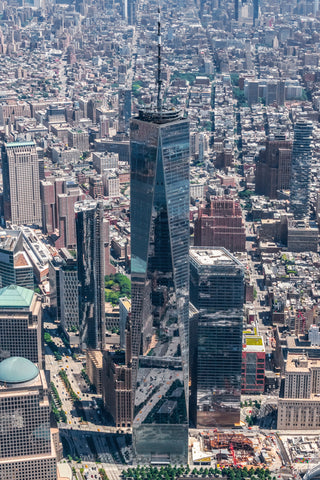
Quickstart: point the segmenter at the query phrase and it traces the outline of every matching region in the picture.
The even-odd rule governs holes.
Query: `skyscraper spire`
[[[161,75],[161,23],[160,10],[160,6],[158,6],[158,63],[157,82],[157,86],[158,90],[157,95],[157,112],[161,113],[162,108],[161,95],[161,82],[162,84]]]

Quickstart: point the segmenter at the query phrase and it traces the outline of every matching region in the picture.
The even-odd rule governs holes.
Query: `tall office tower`
[[[136,21],[136,0],[127,0],[127,8],[128,24],[131,25],[135,25]]]
[[[117,427],[131,427],[132,423],[132,409],[133,405],[132,398],[132,360],[131,355],[132,351],[131,346],[131,322],[128,320],[125,333],[126,339],[126,347],[124,351],[118,349],[114,351],[110,350],[104,352],[103,359],[102,390],[102,396],[105,409],[112,417],[114,422]]]
[[[253,0],[253,25],[255,26],[259,17],[259,0]]]
[[[242,336],[244,289],[244,269],[241,263],[224,248],[192,247],[190,251],[190,300],[199,312],[191,326],[192,335],[190,335],[191,383],[190,413],[193,421],[197,428],[231,426],[240,421],[241,368],[242,356]]]
[[[77,246],[78,277],[79,285],[79,316],[80,344],[82,349],[104,349],[105,345],[105,292],[104,285],[105,267],[104,234],[105,230],[103,222],[103,203],[91,200],[87,200],[75,203]]]
[[[246,233],[240,204],[231,198],[225,197],[211,197],[210,204],[205,207],[199,207],[197,220],[195,222],[195,227],[194,244],[197,246],[208,246],[223,247],[234,252],[240,252],[245,250]]]
[[[129,123],[131,116],[131,90],[125,89],[119,91],[118,107],[119,111],[119,122],[118,131],[121,132],[125,132],[127,131],[129,127]]]
[[[10,357],[0,362],[0,479],[5,480],[51,480],[56,480],[57,476],[56,465],[56,453],[54,448],[53,433],[50,427],[50,406],[47,381],[44,372],[28,359],[21,357]]]
[[[41,316],[42,312],[40,298],[31,290],[14,285],[0,289],[0,358],[12,356],[22,356],[42,366],[42,359]]]
[[[239,0],[234,0],[234,10],[235,8],[234,17],[237,22],[239,18]]]
[[[292,165],[291,174],[290,197],[290,206],[295,219],[307,219],[309,215],[310,189],[311,161],[312,156],[311,147],[313,125],[311,121],[300,120],[296,122],[294,129],[294,138],[292,152]]]
[[[79,322],[78,287],[77,260],[69,253],[68,249],[62,248],[59,252],[53,259],[49,261],[49,271],[50,301],[50,308],[52,317],[56,320],[61,322],[61,324],[66,334],[75,326],[78,330]]]
[[[272,199],[278,198],[279,191],[290,189],[291,166],[292,158],[292,143],[290,140],[286,140],[284,135],[276,135],[278,136],[268,138],[266,142],[266,148],[261,150],[260,151],[258,160],[256,166],[256,182],[255,189],[256,193],[265,195]]]
[[[189,245],[189,124],[176,110],[168,111],[160,107],[154,111],[140,111],[138,117],[131,120],[130,131],[131,165],[131,261],[132,301],[131,305],[133,378],[135,394],[135,408],[133,426],[133,444],[137,460],[143,462],[162,460],[174,463],[187,463],[188,425],[188,344],[189,282],[188,249]]]
[[[278,405],[278,417],[277,428],[289,430],[318,430],[320,427],[320,384],[319,380],[320,376],[320,360],[317,358],[308,358],[305,354],[288,353],[285,371],[285,377],[284,392],[282,398],[279,398]]]
[[[56,228],[55,219],[55,187],[53,181],[43,180],[40,183],[40,194],[42,205],[42,224],[44,233],[48,234],[52,234]]]
[[[79,328],[79,313],[78,290],[78,284],[77,263],[74,258],[70,258],[71,256],[67,250],[64,258],[65,264],[61,267],[59,277],[60,305],[60,318],[62,327],[66,333]]]
[[[0,230],[0,288],[11,285],[16,285],[32,289],[34,288],[34,279],[33,268],[31,263],[23,248],[23,236],[20,231],[8,230]]]
[[[57,201],[56,205],[57,209],[59,236],[54,244],[58,248],[75,248],[76,244],[76,230],[75,223],[74,206],[76,202],[83,200],[85,196],[78,186],[68,181],[64,193],[57,193]],[[59,182],[55,184],[59,187]]]
[[[40,192],[39,169],[36,147],[35,142],[12,142],[3,145],[2,152],[3,186],[4,216],[5,220],[9,221],[13,224],[17,225],[26,224],[30,225],[33,224],[41,226],[42,222]]]

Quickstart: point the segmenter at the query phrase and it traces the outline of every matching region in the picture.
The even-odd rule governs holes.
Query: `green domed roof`
[[[0,363],[0,382],[13,384],[22,383],[28,382],[36,378],[39,373],[37,366],[27,359],[22,357],[11,357],[4,360]]]

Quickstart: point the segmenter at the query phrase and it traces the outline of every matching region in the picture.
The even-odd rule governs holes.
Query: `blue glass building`
[[[312,122],[307,120],[298,120],[294,126],[294,138],[292,152],[292,165],[291,174],[290,197],[290,206],[294,216],[294,219],[300,220],[309,218],[310,202],[311,161],[312,157],[311,145],[313,126]]]
[[[139,112],[138,118],[132,119],[130,126],[131,170],[131,256],[132,304],[131,310],[132,330],[132,374],[134,395],[133,444],[138,462],[175,463],[187,462],[188,448],[188,344],[189,276],[188,254],[189,246],[189,123],[175,111],[161,111]]]
[[[191,381],[190,416],[194,425],[198,428],[218,428],[231,427],[240,422],[241,371],[244,289],[244,266],[224,248],[212,247],[191,247],[190,252],[190,299],[193,305],[198,311],[190,323],[190,359]]]

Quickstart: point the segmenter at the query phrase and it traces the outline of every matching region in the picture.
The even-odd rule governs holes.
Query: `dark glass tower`
[[[176,463],[187,462],[188,450],[188,341],[189,271],[188,259],[189,239],[189,123],[175,111],[159,111],[140,112],[138,118],[132,119],[130,127],[131,168],[131,229],[132,261],[131,265],[132,297],[131,319],[132,323],[132,353],[134,398],[133,443],[138,463],[157,461]]]
[[[92,200],[86,200],[75,204],[76,220],[77,250],[78,273],[79,289],[79,319],[80,343],[82,350],[89,349],[104,349],[105,345],[105,300],[104,277],[105,270],[104,245],[103,210],[103,204]]]
[[[255,26],[259,17],[259,0],[253,0],[253,25]]]
[[[199,428],[232,426],[240,421],[241,368],[242,356],[242,336],[244,289],[244,270],[242,264],[224,248],[206,247],[193,247],[190,251],[190,299],[192,303],[198,310],[198,316],[194,315],[191,325],[190,345],[191,373],[191,389],[190,412],[193,423]]]
[[[311,145],[313,125],[311,121],[301,120],[296,122],[294,129],[294,138],[292,152],[291,187],[290,185],[290,206],[295,219],[300,220],[309,218],[310,200],[310,187],[311,165],[312,154],[311,149]]]

